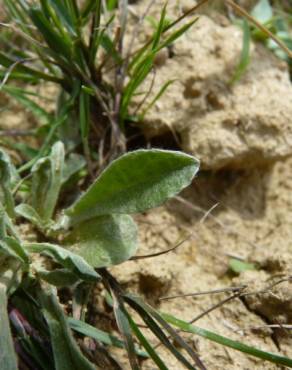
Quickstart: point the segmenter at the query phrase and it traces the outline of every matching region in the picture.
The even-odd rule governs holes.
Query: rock
[[[223,168],[248,168],[269,163],[292,154],[292,91],[287,66],[262,45],[251,45],[251,62],[242,78],[233,84],[230,83],[240,58],[242,43],[242,32],[238,26],[218,24],[206,16],[200,16],[198,22],[173,47],[169,57],[161,63],[157,69],[155,85],[152,93],[153,97],[167,80],[177,79],[147,114],[144,124],[144,132],[149,138],[163,133],[170,129],[181,137],[182,149],[195,155],[201,160],[202,168],[216,170]]]

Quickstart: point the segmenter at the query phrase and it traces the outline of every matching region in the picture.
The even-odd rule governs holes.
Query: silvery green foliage
[[[23,202],[15,206],[14,191],[21,183],[16,171],[6,153],[0,151],[0,186],[2,194],[0,209],[0,301],[2,309],[6,312],[7,296],[16,291],[22,280],[22,273],[25,272],[36,278],[40,287],[37,297],[49,329],[56,368],[62,369],[66,367],[92,370],[93,366],[83,355],[73,338],[57,298],[56,293],[52,287],[73,286],[82,282],[89,283],[101,279],[101,271],[97,272],[94,268],[102,268],[121,263],[131,258],[136,252],[138,245],[137,226],[129,214],[141,212],[160,205],[190,184],[198,169],[198,160],[184,153],[160,150],[141,150],[125,154],[110,164],[83,195],[55,220],[57,202],[63,187],[72,175],[80,170],[84,163],[82,158],[70,158],[66,162],[64,146],[61,142],[56,142],[47,156],[37,161],[33,167],[31,173],[30,194],[25,193]],[[1,347],[12,353],[7,362],[7,370],[17,370],[8,315],[1,313],[0,322],[4,329],[0,339]],[[24,242],[18,233],[15,221],[17,217],[23,218],[40,231],[47,242]],[[47,256],[45,260],[32,258],[35,253]]]
[[[132,218],[129,214],[138,213],[160,205],[164,202],[178,193],[190,183],[197,172],[199,165],[197,160],[192,156],[179,152],[154,149],[150,150],[139,150],[125,154],[111,163],[81,197],[65,211],[57,223],[53,220],[56,206],[65,178],[68,179],[68,168],[70,173],[74,173],[74,163],[71,158],[68,165],[65,159],[65,152],[63,143],[57,142],[53,146],[50,154],[36,162],[32,169],[31,194],[28,199],[29,203],[21,203],[13,210],[17,215],[25,218],[43,233],[55,237],[57,243],[35,243],[25,245],[31,252],[44,253],[52,258],[65,269],[70,271],[68,277],[63,270],[53,277],[48,275],[48,272],[41,269],[42,276],[55,279],[58,275],[69,281],[73,279],[70,274],[76,274],[80,278],[85,278],[85,274],[94,276],[93,270],[89,272],[91,266],[97,268],[106,267],[126,261],[135,254],[138,246],[137,228]],[[6,171],[2,177],[2,186],[9,194],[9,187],[5,185],[12,175],[8,170],[11,166],[8,157],[3,153],[2,166]],[[88,271],[82,275],[79,263],[88,266]],[[82,161],[78,160],[75,167],[79,170]],[[6,219],[8,215],[4,212]]]

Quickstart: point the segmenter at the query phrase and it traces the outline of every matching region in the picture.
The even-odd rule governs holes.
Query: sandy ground
[[[292,346],[291,331],[280,326],[292,324],[292,286],[289,280],[291,274],[292,248],[292,159],[288,157],[259,167],[247,169],[223,169],[219,171],[201,171],[190,187],[182,194],[180,199],[170,201],[166,206],[137,217],[140,230],[140,248],[138,254],[142,255],[168,249],[183,239],[188,238],[181,246],[174,251],[159,257],[137,261],[129,261],[110,270],[128,290],[137,292],[157,308],[186,320],[191,320],[230,295],[225,293],[161,300],[162,297],[207,291],[235,286],[246,285],[244,296],[234,299],[196,321],[196,325],[256,347],[292,357]],[[276,365],[264,362],[218,345],[193,335],[186,335],[190,344],[195,348],[208,369],[278,369]],[[18,107],[13,107],[14,113],[9,115],[8,108],[11,102],[2,97],[1,102],[2,109],[0,125],[2,129],[30,129],[35,123],[28,112],[21,113]],[[230,270],[230,259],[233,257],[255,264],[256,269],[235,274]],[[160,352],[171,370],[179,370],[183,368],[160,346]],[[143,370],[157,369],[149,360],[143,363]],[[268,328],[270,324],[278,325],[278,328]],[[125,369],[130,368],[125,361]]]

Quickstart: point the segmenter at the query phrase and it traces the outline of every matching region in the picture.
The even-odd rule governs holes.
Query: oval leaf
[[[80,224],[72,232],[67,238],[66,243],[71,251],[81,256],[92,266],[96,268],[105,267],[121,263],[129,259],[137,251],[137,229],[136,225],[131,217],[127,215],[111,215],[107,216],[101,216]]]
[[[184,188],[189,185],[198,170],[199,166],[198,160],[191,156],[180,152],[159,150],[140,150],[133,152],[127,153],[111,163],[83,196],[65,212],[70,218],[70,223],[73,224],[98,216],[114,213],[120,213],[124,214],[141,212],[160,205],[164,202],[178,193]]]

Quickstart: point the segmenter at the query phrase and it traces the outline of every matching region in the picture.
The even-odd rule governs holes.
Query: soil
[[[160,299],[169,296],[207,291],[245,285],[245,296],[234,299],[196,321],[196,325],[261,349],[292,357],[292,333],[283,326],[292,324],[292,285],[289,279],[292,274],[292,195],[292,159],[288,151],[282,156],[277,154],[272,161],[256,161],[254,166],[245,167],[221,166],[219,171],[217,167],[206,166],[207,170],[202,170],[189,188],[177,198],[160,208],[136,217],[140,231],[140,246],[138,254],[143,255],[165,250],[186,239],[176,250],[158,257],[135,261],[129,261],[110,270],[126,289],[139,293],[150,303],[161,310],[177,316],[182,319],[191,320],[230,295],[226,292],[165,300]],[[191,345],[195,348],[208,369],[278,369],[279,367],[270,363],[261,361],[193,335],[185,335]],[[29,114],[20,112],[17,106],[13,113],[1,112],[0,129],[30,129],[34,124]],[[232,258],[255,264],[255,269],[234,273],[229,265]],[[161,346],[159,351],[171,370],[183,369]],[[291,88],[286,79],[279,78],[279,82],[287,92]],[[142,365],[145,370],[156,369],[152,362],[147,361]],[[208,113],[203,105],[200,117],[202,124]],[[283,106],[291,99],[289,95],[282,94]],[[283,74],[283,63],[275,62],[279,72]],[[286,124],[291,126],[291,116],[286,119]],[[124,358],[124,369],[130,369]],[[271,324],[278,325],[278,328],[269,328]],[[205,68],[208,69],[208,60],[205,60]],[[4,100],[2,106],[7,106],[8,101]],[[205,88],[203,76],[201,89]],[[120,360],[121,352],[117,352],[116,355]],[[147,120],[151,123],[151,115],[151,111]],[[180,109],[184,109],[183,103]]]
[[[137,292],[162,311],[171,313],[185,320],[191,320],[226,298],[230,293],[222,293],[162,300],[161,297],[200,292],[236,286],[246,286],[244,296],[232,300],[196,321],[196,325],[265,350],[292,357],[292,334],[284,326],[291,323],[292,287],[290,278],[292,267],[291,227],[292,213],[292,171],[291,145],[288,144],[292,121],[287,114],[291,109],[292,90],[287,67],[260,45],[253,45],[253,60],[245,76],[227,95],[225,88],[240,48],[241,35],[239,30],[217,17],[217,22],[203,15],[198,22],[198,29],[194,28],[181,43],[177,43],[175,56],[169,59],[169,54],[158,56],[156,76],[157,89],[168,79],[175,78],[179,70],[180,78],[149,113],[145,121],[146,132],[149,136],[162,135],[161,127],[170,128],[183,136],[182,144],[193,142],[184,148],[195,155],[197,150],[204,168],[181,197],[168,203],[165,207],[150,212],[138,218],[141,245],[138,254],[144,255],[167,249],[191,235],[178,249],[162,256],[138,261],[130,261],[112,269],[113,273],[129,290]],[[208,369],[278,369],[276,365],[258,360],[195,336],[189,336],[189,343],[194,346]],[[240,109],[234,115],[248,116],[253,131],[252,145],[248,144],[248,132],[243,133],[239,141],[237,128],[229,136],[216,129],[237,110],[236,105]],[[255,269],[234,273],[229,265],[233,258],[253,264]],[[183,369],[176,361],[160,348],[162,354],[171,369]],[[278,151],[281,145],[268,148],[271,138],[283,142],[287,150],[283,156]],[[213,56],[204,49],[216,48],[216,42],[226,51]],[[185,96],[186,83],[192,77],[192,92],[191,96]],[[143,0],[133,7],[135,15],[139,13],[145,4]],[[206,96],[211,87],[216,90],[211,103]],[[191,129],[181,130],[186,124],[187,117],[191,122]],[[146,362],[143,369],[154,369],[153,363]],[[172,11],[179,3],[170,1]],[[278,89],[286,94],[272,94]],[[226,152],[228,161],[221,160]],[[241,144],[246,145],[240,153]],[[147,30],[141,37],[147,37]]]

